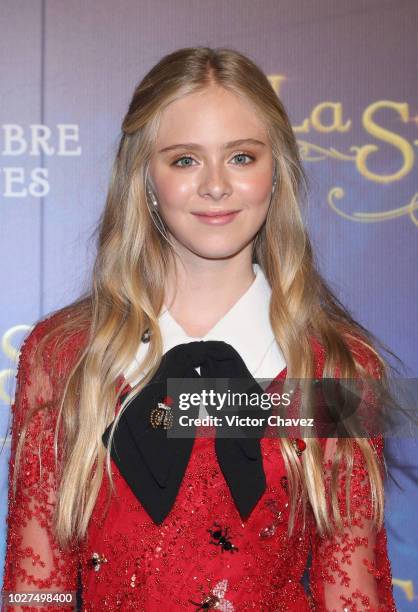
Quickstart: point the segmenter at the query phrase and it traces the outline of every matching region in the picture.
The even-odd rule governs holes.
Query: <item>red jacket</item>
[[[54,413],[47,417],[47,432],[41,440],[42,418],[39,414],[31,422],[25,444],[22,469],[16,499],[12,499],[10,485],[7,546],[3,589],[9,591],[76,591],[78,587],[83,611],[128,610],[151,612],[212,609],[241,612],[249,610],[304,612],[310,610],[395,611],[385,529],[375,533],[369,526],[371,507],[364,479],[366,472],[361,452],[356,448],[351,488],[352,532],[347,525],[343,535],[323,539],[317,535],[312,510],[308,511],[307,529],[303,532],[300,517],[291,539],[287,535],[288,509],[287,503],[286,470],[278,438],[261,438],[261,445],[267,489],[246,521],[239,515],[216,459],[213,437],[196,437],[191,457],[174,506],[162,525],[156,525],[145,511],[124,480],[112,460],[112,469],[117,493],[105,513],[108,482],[105,474],[89,526],[86,540],[69,551],[61,551],[54,537],[52,522],[56,484],[53,447]],[[13,472],[15,445],[24,414],[33,403],[54,395],[51,373],[61,376],[77,347],[74,341],[62,354],[57,364],[46,351],[42,371],[34,373],[31,361],[32,349],[53,322],[53,317],[37,324],[23,344],[19,362],[13,416],[10,480]],[[322,375],[324,352],[315,342],[316,378]],[[310,594],[301,581],[309,558],[311,567],[309,572]],[[65,611],[74,607],[49,606],[32,610]],[[117,384],[129,391],[129,385],[122,376]],[[380,438],[375,448],[382,454],[383,444]],[[286,378],[285,369],[277,375],[277,380]],[[361,348],[364,361],[371,357]],[[43,471],[39,471],[39,448]]]

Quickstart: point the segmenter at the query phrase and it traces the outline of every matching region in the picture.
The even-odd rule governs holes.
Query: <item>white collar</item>
[[[163,341],[163,354],[177,345],[198,340],[219,340],[231,344],[238,352],[246,364],[248,369],[253,376],[266,356],[274,347],[275,361],[278,367],[283,365],[283,359],[278,347],[270,324],[269,313],[271,290],[268,280],[259,264],[253,263],[253,269],[256,276],[249,288],[205,336],[197,338],[189,336],[172,316],[168,309],[164,310],[159,317],[159,323]],[[129,381],[129,375],[145,356],[148,345],[141,342],[134,362],[123,375]]]

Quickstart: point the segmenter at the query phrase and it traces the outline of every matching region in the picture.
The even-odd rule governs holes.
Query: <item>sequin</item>
[[[191,600],[201,606],[205,597],[213,597],[215,606],[223,602],[224,610],[276,612],[341,611],[395,612],[385,528],[375,534],[370,524],[370,491],[365,483],[366,469],[360,450],[356,448],[351,486],[352,525],[347,522],[344,501],[345,478],[341,479],[339,500],[344,521],[344,532],[331,538],[319,538],[312,513],[308,507],[307,528],[303,530],[301,516],[297,516],[293,536],[287,536],[288,502],[286,471],[279,438],[261,438],[262,459],[266,476],[266,490],[249,517],[244,518],[239,515],[216,458],[214,430],[210,428],[199,430],[175,504],[162,524],[155,525],[111,462],[116,490],[107,511],[106,505],[109,483],[105,475],[91,518],[86,540],[61,551],[54,536],[53,515],[57,482],[53,445],[56,410],[42,409],[30,422],[22,457],[23,468],[18,480],[17,497],[13,499],[10,484],[7,545],[3,588],[10,591],[34,589],[76,591],[79,564],[82,588],[83,612],[135,610],[149,612],[192,610]],[[33,364],[33,349],[46,330],[54,323],[54,315],[35,327],[23,344],[19,361],[15,399],[12,407],[13,419],[10,467],[10,483],[14,468],[14,453],[24,416],[31,407],[46,404],[56,408],[65,376],[78,354],[83,338],[82,333],[66,343],[58,360],[54,360],[48,343],[42,364]],[[215,521],[228,530],[229,538],[238,549],[236,554],[222,553],[219,546],[212,545],[208,530]],[[310,572],[310,594],[306,594],[302,580],[310,551],[312,556]],[[100,571],[92,571],[90,561],[94,550],[109,561],[100,564]],[[317,378],[322,377],[323,351],[314,344],[317,358]],[[43,608],[24,608],[28,611],[55,612],[53,605]],[[374,446],[382,457],[383,442],[380,438]],[[56,612],[66,612],[73,607],[58,606]],[[328,463],[323,469],[328,483],[330,475]],[[271,529],[267,537],[259,536],[263,529]],[[131,390],[122,376],[118,382]]]

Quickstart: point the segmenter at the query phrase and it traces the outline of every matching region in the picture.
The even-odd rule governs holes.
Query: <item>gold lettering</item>
[[[280,88],[283,81],[287,80],[285,76],[277,74],[273,74],[268,76],[268,80],[269,80],[272,87],[276,94],[280,97]]]
[[[381,101],[372,104],[364,111],[362,122],[365,129],[368,133],[377,138],[392,145],[399,150],[403,157],[404,162],[401,168],[396,172],[390,175],[384,175],[376,174],[368,169],[366,164],[368,156],[378,151],[379,147],[375,145],[365,145],[359,148],[356,160],[356,165],[360,173],[367,178],[376,182],[384,184],[399,180],[409,173],[413,166],[414,160],[414,152],[412,147],[408,141],[400,136],[378,125],[374,120],[374,115],[380,108],[390,108],[396,110],[405,124],[409,118],[409,107],[407,103],[397,103],[389,101]]]
[[[408,601],[412,601],[414,598],[414,591],[413,582],[410,580],[405,580],[397,579],[393,578],[392,581],[393,585],[398,587],[402,589],[403,590]]]
[[[343,124],[343,117],[342,119],[343,112],[341,103],[323,102],[315,107],[312,111],[311,118],[312,125],[318,132],[329,133],[334,131],[343,132],[347,132],[350,128],[353,122],[350,120]],[[326,125],[322,123],[322,113],[329,109],[331,110],[331,116],[333,119],[330,124]]]
[[[16,363],[17,363],[19,355],[19,350],[14,347],[12,340],[15,333],[23,332],[27,333],[31,328],[30,326],[23,324],[14,326],[7,330],[1,339],[2,348],[6,357]],[[10,404],[11,398],[8,392],[8,388],[10,384],[10,380],[13,375],[15,375],[15,371],[11,369],[0,370],[0,400],[7,404]]]

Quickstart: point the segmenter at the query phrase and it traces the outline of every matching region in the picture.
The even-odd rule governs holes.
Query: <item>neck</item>
[[[213,260],[195,257],[187,261],[182,258],[182,262],[176,261],[168,274],[165,298],[165,307],[169,309],[171,314],[182,327],[188,335],[199,337],[204,336],[216,323],[238,300],[247,290],[254,280],[255,276],[251,260],[251,252],[244,250],[233,258]],[[177,284],[175,275],[177,273]]]

